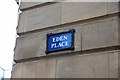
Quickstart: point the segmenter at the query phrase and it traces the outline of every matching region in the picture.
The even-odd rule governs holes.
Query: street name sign
[[[71,29],[68,31],[57,33],[50,33],[46,35],[47,39],[46,50],[46,54],[48,54],[52,52],[60,51],[65,50],[74,50],[74,37],[75,29]]]

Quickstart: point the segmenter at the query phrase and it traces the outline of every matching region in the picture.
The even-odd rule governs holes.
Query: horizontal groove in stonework
[[[88,54],[97,53],[104,52],[108,51],[106,52],[113,51],[119,51],[120,49],[120,45],[115,45],[117,46],[113,46],[98,48],[88,50],[80,51],[74,51],[67,53],[58,54],[50,53],[54,55],[48,55],[40,57],[29,58],[25,59],[17,60],[13,60],[17,63],[28,62],[32,61],[41,60],[52,59],[56,59],[62,57],[68,57],[78,55]]]
[[[19,10],[23,11],[27,11],[30,10],[41,7],[48,5],[54,4],[58,2],[47,2],[45,3],[44,3],[32,6],[27,8],[21,9]]]
[[[69,23],[62,24],[54,26],[52,26],[45,28],[34,30],[26,32],[21,33],[17,33],[19,36],[27,34],[34,33],[47,30],[59,28],[67,26],[80,24],[83,25],[88,23],[95,22],[106,19],[113,18],[111,17],[116,17],[120,14],[116,13],[112,13],[114,14],[109,14],[101,16],[95,17],[88,19],[78,21]]]

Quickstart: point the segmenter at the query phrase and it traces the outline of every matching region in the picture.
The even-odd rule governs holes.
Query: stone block
[[[118,56],[118,77],[120,77],[120,51],[119,49]]]
[[[118,52],[117,51],[115,52],[110,52],[109,55],[109,66],[110,70],[109,73],[110,71],[109,75],[110,73],[110,78],[118,78]]]
[[[22,78],[55,78],[55,71],[56,61],[54,60],[44,60],[40,61],[36,61],[28,62],[23,63],[23,73],[21,74],[23,74]]]
[[[32,58],[41,56],[46,55],[42,53],[43,45],[42,47],[43,43],[45,43],[43,39],[41,38],[40,33],[32,33],[34,34],[30,34],[24,35],[22,36],[17,39],[16,44],[15,51],[14,60],[18,60]]]
[[[44,4],[41,2],[21,2],[20,7],[21,10],[32,7],[37,5]]]
[[[87,24],[82,26],[82,50],[92,49],[97,48],[105,47],[114,46],[119,44],[118,41],[118,18],[114,17],[115,18],[111,18],[104,20],[93,23]]]
[[[107,0],[109,1],[108,4],[108,14],[115,13],[117,13],[119,11],[119,7],[117,6],[119,6],[119,2],[111,2],[114,0]]]
[[[48,0],[42,1],[44,0],[33,0],[35,1],[29,0],[21,0],[20,8],[21,10],[32,7],[43,4],[45,3],[55,1],[53,0]]]
[[[108,63],[108,53],[94,53],[96,54],[91,54],[78,56],[68,57],[60,59],[57,60],[57,67],[56,78],[109,78]]]
[[[24,28],[24,32],[26,32],[34,30],[46,28],[52,26],[59,25],[60,23],[61,18],[60,17],[60,10],[61,12],[60,7],[60,3],[53,3],[55,4],[48,5],[33,9],[26,11],[24,11],[22,15],[20,15],[25,17],[20,17],[21,21],[20,19],[19,22],[18,28],[22,26],[20,26],[21,24]],[[20,32],[19,30],[19,33],[22,33],[23,31]],[[22,19],[23,18],[25,19]]]
[[[105,2],[89,2],[91,3],[87,2],[62,2],[62,18],[61,22],[62,24],[67,23],[73,22],[81,20],[83,20],[95,17],[102,16],[107,14],[107,3]]]
[[[12,72],[11,78],[21,78],[22,76],[22,63],[18,63],[20,64],[16,64],[14,67],[13,65]]]
[[[23,33],[24,31],[24,23],[22,22],[25,22],[25,15],[24,17],[25,14],[24,13],[20,13],[19,16],[19,18],[17,28],[17,33]]]
[[[36,60],[35,62],[31,61],[32,62],[27,62],[23,63],[23,70],[22,74],[23,74],[22,78],[35,78],[37,74],[38,68],[38,62]],[[43,69],[42,68],[42,70],[43,70]]]

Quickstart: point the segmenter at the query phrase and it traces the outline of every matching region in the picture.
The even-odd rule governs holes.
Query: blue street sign
[[[54,52],[64,50],[73,50],[74,48],[74,35],[75,29],[71,29],[71,30],[64,32],[52,34],[53,33],[47,34],[47,41],[46,50],[46,54],[51,53],[49,52]]]

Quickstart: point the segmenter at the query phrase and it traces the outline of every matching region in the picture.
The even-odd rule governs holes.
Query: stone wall
[[[120,32],[119,23],[119,19],[118,15],[119,11],[118,7],[119,3],[117,2],[64,2],[68,0],[63,0],[63,2],[54,2],[51,0],[52,2],[40,3],[42,2],[22,2],[20,6],[21,11],[23,12],[19,14],[19,20],[17,29],[17,33],[19,36],[16,40],[15,52],[14,56],[14,60],[16,63],[13,67],[12,74],[12,78],[118,78],[119,74],[118,73],[119,66],[118,65],[118,57],[120,44],[119,41],[119,30]],[[46,34],[49,33],[55,33],[60,32],[67,31],[70,29],[75,29],[75,42],[74,44],[75,48],[74,50],[70,50],[55,52],[48,54],[45,53],[46,49]]]

